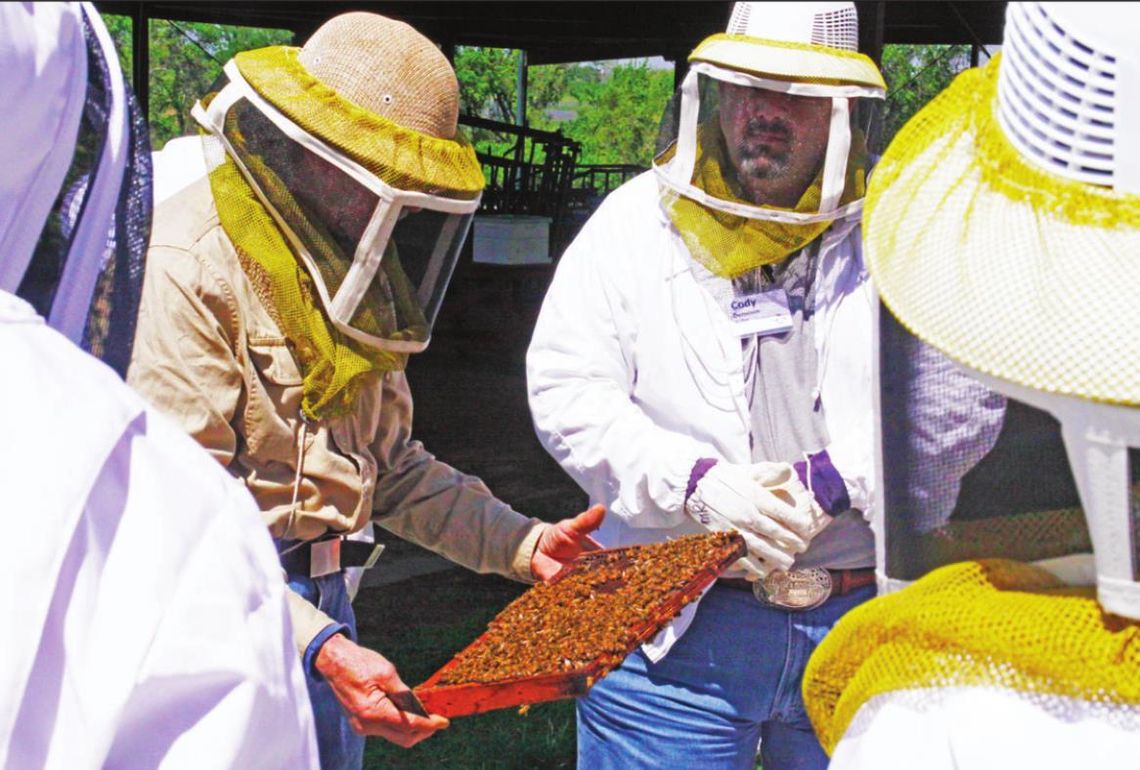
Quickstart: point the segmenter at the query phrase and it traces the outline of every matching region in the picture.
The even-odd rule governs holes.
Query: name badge
[[[792,329],[794,325],[792,316],[789,310],[787,294],[782,288],[738,296],[733,298],[730,305],[730,317],[738,336],[766,335],[781,334]]]

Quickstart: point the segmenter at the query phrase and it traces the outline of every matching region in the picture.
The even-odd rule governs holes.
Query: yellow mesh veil
[[[1006,139],[995,114],[1000,55],[984,67],[966,71],[904,126],[889,146],[870,181],[864,212],[864,254],[884,303],[912,334],[979,372],[1043,392],[1129,406],[1140,406],[1140,273],[1135,266],[1140,250],[1140,197],[1057,177],[1027,163]]]
[[[483,173],[471,144],[458,132],[454,140],[438,138],[400,126],[347,100],[312,76],[298,60],[299,47],[275,46],[237,54],[233,60],[251,87],[299,126],[355,160],[386,183],[398,189],[428,192],[439,196],[470,200],[479,197],[484,185]]]
[[[408,355],[383,351],[362,345],[343,335],[331,324],[320,305],[312,280],[295,258],[285,238],[233,161],[228,157],[208,175],[221,223],[237,252],[243,268],[261,299],[287,338],[303,378],[302,410],[312,419],[323,419],[350,412],[364,377],[371,372],[403,369]]]
[[[937,569],[902,590],[859,606],[840,619],[814,652],[805,671],[803,692],[807,712],[825,750],[831,754],[861,706],[880,694],[916,688],[992,687],[1015,692],[1046,706],[1048,700],[1063,698],[1111,706],[1140,707],[1140,621],[1129,621],[1105,614],[1094,597],[1095,589],[1067,587],[1043,569],[1009,560],[983,560],[958,563]]]
[[[781,262],[814,240],[831,225],[832,220],[795,224],[748,218],[705,206],[663,185],[661,191],[662,204],[693,258],[716,275],[732,279],[759,266]],[[720,129],[705,123],[698,127],[693,183],[716,198],[745,204],[733,174],[725,175],[722,169],[731,167]],[[854,130],[848,159],[846,184],[839,206],[863,197],[867,157],[862,133]],[[813,213],[819,209],[822,181],[822,169],[791,212]],[[674,143],[654,163],[667,164],[677,149]]]

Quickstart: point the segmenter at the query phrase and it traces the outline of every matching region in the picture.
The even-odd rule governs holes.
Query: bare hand
[[[547,524],[539,539],[530,563],[531,571],[535,577],[545,582],[553,578],[565,564],[571,561],[583,552],[600,550],[601,546],[589,535],[601,525],[606,510],[603,505],[595,505],[584,512],[572,518],[563,520],[555,524]]]
[[[430,736],[438,730],[449,726],[449,720],[436,714],[424,717],[399,710],[393,703],[388,694],[408,691],[391,662],[378,653],[358,645],[342,634],[335,634],[323,644],[316,657],[315,666],[329,683],[334,693],[347,713],[350,725],[358,734],[382,737],[404,748],[410,747]]]

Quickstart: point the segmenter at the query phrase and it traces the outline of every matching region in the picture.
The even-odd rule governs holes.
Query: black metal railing
[[[558,132],[547,131],[461,114],[459,121],[476,135],[476,153],[487,181],[478,213],[488,215],[527,215],[548,217],[550,221],[550,252],[556,259],[605,195],[645,169],[641,166],[625,164],[578,165],[582,145]],[[489,150],[488,144],[498,145],[495,151]],[[494,141],[478,141],[480,135]]]
[[[475,141],[478,157],[483,167],[487,183],[480,206],[480,213],[543,216],[550,219],[550,247],[552,255],[560,254],[568,240],[567,219],[568,199],[581,148],[579,143],[559,133],[530,128],[463,114],[459,123],[482,134],[494,136],[497,144],[509,143],[508,147],[495,153],[479,149],[479,142]]]

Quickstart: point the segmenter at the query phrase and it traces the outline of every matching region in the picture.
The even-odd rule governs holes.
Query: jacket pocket
[[[288,348],[284,337],[249,337],[248,348],[251,363],[258,374],[270,383],[282,386],[299,386],[303,383],[301,373]]]
[[[283,462],[292,467],[296,452],[294,433],[302,395],[302,376],[283,337],[250,337],[247,346],[249,361],[248,401],[245,410],[245,429],[247,446],[253,460],[261,464],[267,461]]]

